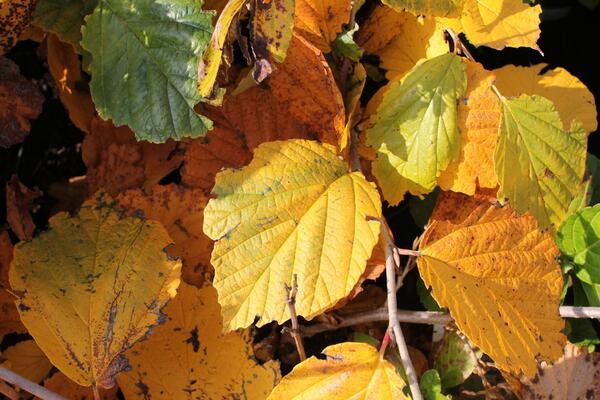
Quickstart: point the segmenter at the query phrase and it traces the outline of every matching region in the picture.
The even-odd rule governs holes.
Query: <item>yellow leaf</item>
[[[13,255],[13,246],[8,232],[4,230],[0,232],[0,343],[6,334],[14,332],[19,333],[25,333],[27,332],[21,321],[14,302],[15,297],[5,289],[10,289],[8,278],[9,268]]]
[[[69,379],[62,372],[56,372],[49,378],[44,381],[44,387],[62,396],[67,399],[86,400],[94,400],[94,397],[92,389],[88,387],[81,386]],[[99,389],[100,399],[98,400],[118,400],[117,394],[118,388],[116,385],[110,389]]]
[[[175,243],[169,250],[170,254],[183,260],[182,277],[186,282],[200,287],[212,281],[213,272],[210,263],[210,255],[212,248],[212,241],[202,232],[204,208],[209,199],[201,189],[188,189],[174,184],[164,185],[156,185],[147,193],[140,189],[129,190],[119,195],[116,199],[120,207],[126,208],[130,214],[140,210],[145,217],[160,222]]]
[[[175,296],[179,281],[181,262],[169,260],[165,249],[172,242],[165,230],[158,222],[144,220],[139,217],[124,217],[106,204],[109,199],[99,197],[84,203],[77,215],[71,217],[66,213],[59,213],[50,219],[50,229],[29,242],[22,242],[16,246],[9,276],[13,291],[20,296],[17,303],[21,319],[36,342],[56,367],[77,383],[85,386],[112,387],[116,374],[127,368],[127,359],[121,354],[161,321],[161,309],[169,299]]]
[[[14,345],[8,348],[2,353],[2,357],[7,360],[3,364],[5,367],[35,383],[42,381],[49,373],[52,368],[52,364],[37,345],[34,340],[25,340]]]
[[[392,8],[398,11],[406,10],[416,15],[424,15],[430,17],[455,17],[460,16],[465,0],[383,0],[383,3]]]
[[[82,76],[80,69],[80,63],[78,55],[72,45],[67,43],[62,42],[53,34],[48,34],[47,47],[48,54],[47,58],[49,70],[54,79],[61,100],[68,112],[71,120],[79,129],[90,134],[91,122],[95,115],[95,108],[85,80]]]
[[[566,70],[560,67],[541,73],[549,66],[546,64],[540,64],[530,67],[521,67],[509,65],[493,71],[497,78],[496,85],[500,92],[507,97],[517,96],[521,94],[538,95],[545,97],[552,101],[559,113],[564,126],[570,126],[573,120],[577,120],[581,122],[585,131],[589,133],[597,130],[597,114],[594,96],[581,81]]]
[[[14,46],[21,35],[29,25],[32,17],[32,14],[36,4],[36,0],[1,0],[0,5],[0,57]]]
[[[522,0],[467,0],[458,25],[471,43],[477,46],[486,46],[498,49],[506,47],[528,47],[537,48],[537,41],[541,32],[539,28],[541,9],[540,5],[531,6]],[[447,25],[456,27],[450,20]]]
[[[216,291],[210,286],[200,289],[182,283],[177,296],[164,310],[168,319],[166,323],[156,328],[150,338],[137,344],[126,354],[132,364],[132,370],[119,376],[118,382],[127,400],[156,398],[173,400],[202,399],[239,399],[260,400],[266,398],[280,378],[279,363],[271,360],[259,366],[253,359],[252,338],[249,330],[244,330],[222,334],[223,327]]]
[[[298,278],[299,291],[296,306],[298,314],[310,319],[332,306],[351,291],[363,273],[379,234],[379,222],[366,219],[381,216],[381,201],[375,187],[358,172],[348,173],[346,164],[337,157],[332,147],[305,140],[289,140],[261,144],[255,151],[253,162],[239,171],[228,170],[218,173],[213,193],[217,198],[210,200],[204,214],[204,232],[216,242],[211,259],[215,272],[214,285],[218,292],[226,330],[249,326],[259,317],[257,324],[261,326],[272,320],[283,322],[290,317],[285,301],[284,284],[291,285],[294,273]]]
[[[321,51],[326,52],[332,51],[330,45],[336,38],[338,33],[342,31],[343,25],[349,22],[351,7],[351,0],[295,0],[295,7],[294,30],[296,31]]]
[[[365,343],[346,342],[330,346],[323,350],[323,354],[327,356],[327,360],[322,360],[312,357],[295,366],[293,370],[283,378],[281,382],[272,392],[267,400],[310,400],[314,399],[333,400],[355,399],[376,400],[407,400],[411,398],[402,392],[405,384],[392,364],[380,356],[374,347]]]
[[[477,186],[487,188],[495,188],[499,184],[495,173],[494,156],[501,116],[500,100],[492,90],[491,86],[494,82],[494,75],[484,70],[479,63],[466,62],[467,89],[464,99],[459,102],[458,109],[459,128],[461,136],[459,158],[449,164],[447,168],[438,178],[438,184],[444,190],[449,190],[474,195]]]
[[[357,33],[356,41],[366,52],[378,55],[381,61],[380,66],[387,70],[386,77],[390,80],[404,76],[421,58],[432,58],[448,52],[449,48],[444,39],[444,26],[435,19],[417,17],[408,12],[398,12],[383,6],[379,6],[371,14]]]
[[[420,245],[422,256],[418,258],[419,271],[426,285],[432,287],[432,294],[440,306],[448,307],[457,325],[477,347],[491,356],[500,368],[518,375],[520,371],[529,376],[535,375],[537,356],[554,362],[560,355],[566,339],[560,330],[565,326],[559,314],[560,297],[562,286],[561,272],[556,258],[560,254],[550,234],[539,230],[535,219],[528,215],[520,217],[507,206],[500,208],[488,201],[474,201],[463,195],[444,192],[438,201],[438,205],[447,202],[445,209],[462,209],[460,221],[455,214],[446,219],[430,221]]]
[[[526,378],[522,379],[522,396],[523,400],[556,399],[570,400],[585,399],[595,399],[600,398],[600,354],[596,353],[587,354],[589,352],[569,343],[565,346],[563,355],[554,365],[543,364],[535,378],[531,380]]]
[[[254,4],[254,14],[252,23],[254,50],[257,61],[261,58],[272,59],[280,63],[284,61],[286,56],[291,39],[293,27],[295,0],[257,0]]]
[[[198,72],[198,89],[201,97],[209,98],[212,94],[221,62],[226,39],[231,25],[233,21],[243,6],[246,0],[229,0],[221,12],[215,26],[211,39],[203,53]]]

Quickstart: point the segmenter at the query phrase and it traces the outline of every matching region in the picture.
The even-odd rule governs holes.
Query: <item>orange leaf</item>
[[[495,78],[493,74],[484,70],[480,64],[472,62],[466,62],[466,69],[468,85],[464,100],[459,103],[458,113],[461,138],[460,154],[458,159],[451,162],[447,168],[438,178],[438,183],[443,190],[451,190],[471,195],[475,193],[477,185],[481,187],[494,188],[499,184],[495,172],[494,155],[501,116],[500,100],[491,88]]]
[[[1,0],[0,5],[0,55],[2,55],[14,46],[21,35],[29,25],[36,5],[37,1],[33,0]]]
[[[330,45],[341,31],[344,24],[348,23],[351,9],[351,1],[347,0],[296,0],[295,5],[295,11],[294,26],[295,30],[319,49],[324,52],[329,52],[331,49]]]
[[[10,289],[8,277],[9,266],[12,260],[13,254],[13,246],[7,231],[0,231],[0,342],[6,334],[14,332],[19,333],[27,333],[26,329],[21,322],[15,303],[15,297],[5,289]]]
[[[562,275],[556,259],[559,253],[550,234],[539,230],[536,220],[528,215],[519,217],[509,206],[500,208],[484,200],[478,203],[466,199],[472,211],[467,216],[461,215],[462,222],[456,223],[452,220],[436,220],[429,224],[420,245],[422,255],[418,259],[419,270],[426,285],[432,287],[432,294],[440,306],[448,307],[457,325],[475,345],[491,356],[501,369],[517,374],[522,372],[530,376],[536,373],[536,358],[541,357],[553,361],[560,356],[565,340],[561,330],[565,325],[559,314],[560,297],[562,286]],[[444,208],[462,208],[464,195],[440,196],[439,203],[453,201]]]
[[[93,392],[91,387],[87,387],[81,386],[68,378],[62,372],[57,372],[44,381],[44,387],[62,396],[67,399],[88,400],[94,400]],[[107,389],[99,388],[100,400],[114,400],[118,399],[117,395],[118,387],[114,386],[113,388]],[[40,399],[37,396],[36,399]]]
[[[91,98],[87,84],[81,73],[79,58],[72,45],[67,43],[62,42],[53,34],[49,34],[47,41],[48,55],[47,57],[49,70],[53,77],[59,92],[59,96],[75,126],[86,133],[90,133],[91,126],[91,122],[95,114],[95,108]]]
[[[200,189],[188,189],[172,184],[164,186],[155,185],[147,195],[141,189],[129,190],[117,197],[117,203],[132,213],[140,209],[147,218],[160,221],[175,244],[169,250],[173,256],[181,257],[183,262],[182,277],[186,282],[201,287],[212,281],[213,271],[210,262],[210,254],[212,250],[213,242],[202,232],[203,220],[203,211],[208,199]]]
[[[15,144],[22,142],[31,128],[29,120],[34,119],[41,113],[44,97],[36,85],[26,79],[20,74],[18,66],[10,60],[0,56],[0,147],[7,148]],[[9,6],[10,2],[4,2],[0,4],[0,11],[4,5]],[[0,12],[0,21],[2,16]],[[3,28],[5,27],[0,23]]]

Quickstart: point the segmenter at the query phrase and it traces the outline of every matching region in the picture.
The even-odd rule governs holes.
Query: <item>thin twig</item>
[[[368,323],[387,321],[389,317],[389,313],[387,308],[380,308],[370,311],[362,312],[345,316],[339,324],[317,324],[301,328],[303,335],[308,337],[323,332]],[[449,313],[433,311],[421,311],[397,310],[396,316],[399,322],[405,323],[439,325],[446,325],[453,322],[452,318]],[[584,307],[562,306],[559,309],[561,318],[595,318],[600,319],[600,307]]]
[[[18,386],[22,389],[44,400],[68,400],[63,397],[51,391],[46,388],[35,383],[27,379],[20,375],[15,373],[8,369],[0,365],[0,379],[12,384]]]
[[[394,338],[397,345],[407,378],[413,400],[422,400],[423,398],[421,394],[417,377],[401,328],[400,324],[396,316],[397,307],[396,294],[395,261],[394,263],[394,244],[389,233],[387,224],[382,218],[381,223],[381,232],[386,258],[387,305],[388,309],[388,320],[394,334]]]
[[[303,361],[307,358],[305,352],[303,345],[301,331],[299,326],[296,312],[295,307],[296,298],[298,286],[297,281],[297,276],[298,275],[294,274],[292,287],[289,287],[286,283],[285,287],[286,295],[286,303],[288,306],[291,318],[292,327],[290,333],[295,342],[299,356],[300,360]]]

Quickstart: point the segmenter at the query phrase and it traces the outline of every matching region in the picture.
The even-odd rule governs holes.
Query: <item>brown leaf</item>
[[[90,194],[102,188],[110,195],[114,196],[126,189],[139,187],[150,188],[180,165],[183,157],[183,151],[178,150],[183,146],[172,140],[162,144],[155,144],[143,141],[137,142],[132,131],[126,126],[116,127],[109,121],[105,121],[96,116],[92,121],[90,134],[85,137],[82,147],[82,155],[84,162],[88,168],[88,185]]]
[[[564,349],[564,355],[552,365],[543,364],[538,373],[532,380],[522,378],[522,394],[524,400],[560,399],[565,400],[594,399],[600,398],[600,354],[596,353],[588,354],[588,352],[568,342]]]
[[[11,178],[6,184],[7,220],[11,229],[19,239],[28,241],[32,238],[35,227],[31,215],[33,200],[40,196],[40,192],[32,191],[20,182],[16,174],[13,174]]]
[[[36,0],[4,0],[0,2],[0,55],[2,55],[14,46],[21,35],[29,25],[32,18],[32,14],[36,4]]]
[[[15,144],[22,142],[31,128],[29,120],[34,119],[41,113],[44,97],[36,85],[23,77],[20,73],[17,64],[6,58],[0,56],[0,147],[7,148]],[[5,4],[11,4],[4,2],[0,4],[0,11]],[[2,13],[0,12],[0,22],[2,19]],[[0,27],[1,25],[4,29],[4,23],[0,23]]]
[[[203,218],[203,211],[208,199],[201,189],[189,189],[173,184],[164,186],[156,185],[146,194],[141,189],[129,190],[117,197],[117,203],[131,213],[141,210],[145,217],[159,221],[164,227],[174,242],[174,246],[169,249],[171,254],[181,258],[183,262],[182,276],[185,281],[199,287],[204,286],[212,280],[213,272],[210,262],[210,254],[214,243],[202,232]]]

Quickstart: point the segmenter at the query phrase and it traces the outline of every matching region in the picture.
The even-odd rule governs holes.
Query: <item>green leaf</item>
[[[469,345],[462,340],[455,332],[451,331],[445,335],[442,343],[434,361],[434,368],[438,371],[441,378],[441,383],[444,388],[451,388],[461,384],[469,377],[476,366],[477,361]]]
[[[589,346],[595,346],[600,344],[600,339],[591,321],[586,319],[566,319],[566,325],[565,332],[567,335],[570,342],[580,347],[584,347],[589,348]]]
[[[383,0],[384,4],[400,12],[404,10],[408,11],[416,15],[423,15],[431,17],[459,17],[461,14],[465,0]]]
[[[594,205],[600,203],[600,160],[594,155],[588,152],[586,163],[586,177],[591,177],[591,188],[592,194],[589,205]]]
[[[421,376],[420,385],[423,397],[426,400],[446,400],[449,398],[442,394],[442,387],[440,377],[438,373],[435,369],[430,369]]]
[[[538,220],[541,228],[558,227],[566,216],[569,205],[576,195],[584,174],[586,153],[586,134],[579,124],[573,124],[570,132],[564,130],[562,122],[551,101],[539,96],[522,95],[513,99],[502,98],[503,114],[499,137],[495,153],[495,166],[500,185],[497,198],[502,202],[509,201],[511,205],[520,215],[529,212]]]
[[[425,196],[424,198],[420,199],[417,197],[411,197],[408,202],[409,211],[416,225],[420,227],[420,228],[424,228],[427,224],[437,201],[440,192],[439,188],[435,188],[435,190]]]
[[[335,40],[333,44],[333,49],[336,53],[353,61],[358,62],[362,56],[364,52],[364,50],[358,46],[354,40],[353,35],[358,29],[358,25],[355,25],[355,28],[349,31],[345,29],[339,33]]]
[[[61,41],[72,44],[79,54],[83,52],[80,44],[81,38],[81,29],[84,22],[84,17],[92,13],[99,0],[39,0],[33,15],[33,23],[44,30],[55,34]]]
[[[423,281],[419,275],[417,282],[417,294],[421,303],[422,303],[426,310],[431,311],[443,311],[444,309],[440,307],[436,301],[431,294],[431,288],[427,288]]]
[[[436,185],[436,178],[459,153],[460,137],[457,121],[457,103],[466,90],[466,82],[465,69],[460,57],[454,54],[446,54],[420,62],[401,80],[394,81],[384,88],[385,92],[383,99],[376,112],[370,119],[371,126],[367,132],[367,144],[377,149],[377,158],[373,163],[373,172],[379,183],[385,198],[392,205],[399,203],[404,197],[406,191],[419,196],[430,192]]]
[[[588,284],[600,284],[600,217],[600,204],[593,207],[588,207],[583,209],[565,220],[557,234],[556,241],[558,246],[563,254],[573,260],[575,273],[579,279]]]
[[[92,78],[90,86],[94,102],[101,117],[112,120],[115,125],[127,125],[135,132],[137,139],[160,143],[170,138],[177,139],[204,136],[212,124],[209,120],[194,111],[194,107],[201,99],[197,90],[197,69],[201,53],[208,42],[212,31],[211,22],[212,14],[201,10],[201,3],[193,0],[100,0],[93,14],[87,17],[83,33],[82,46],[92,54],[91,70]]]

